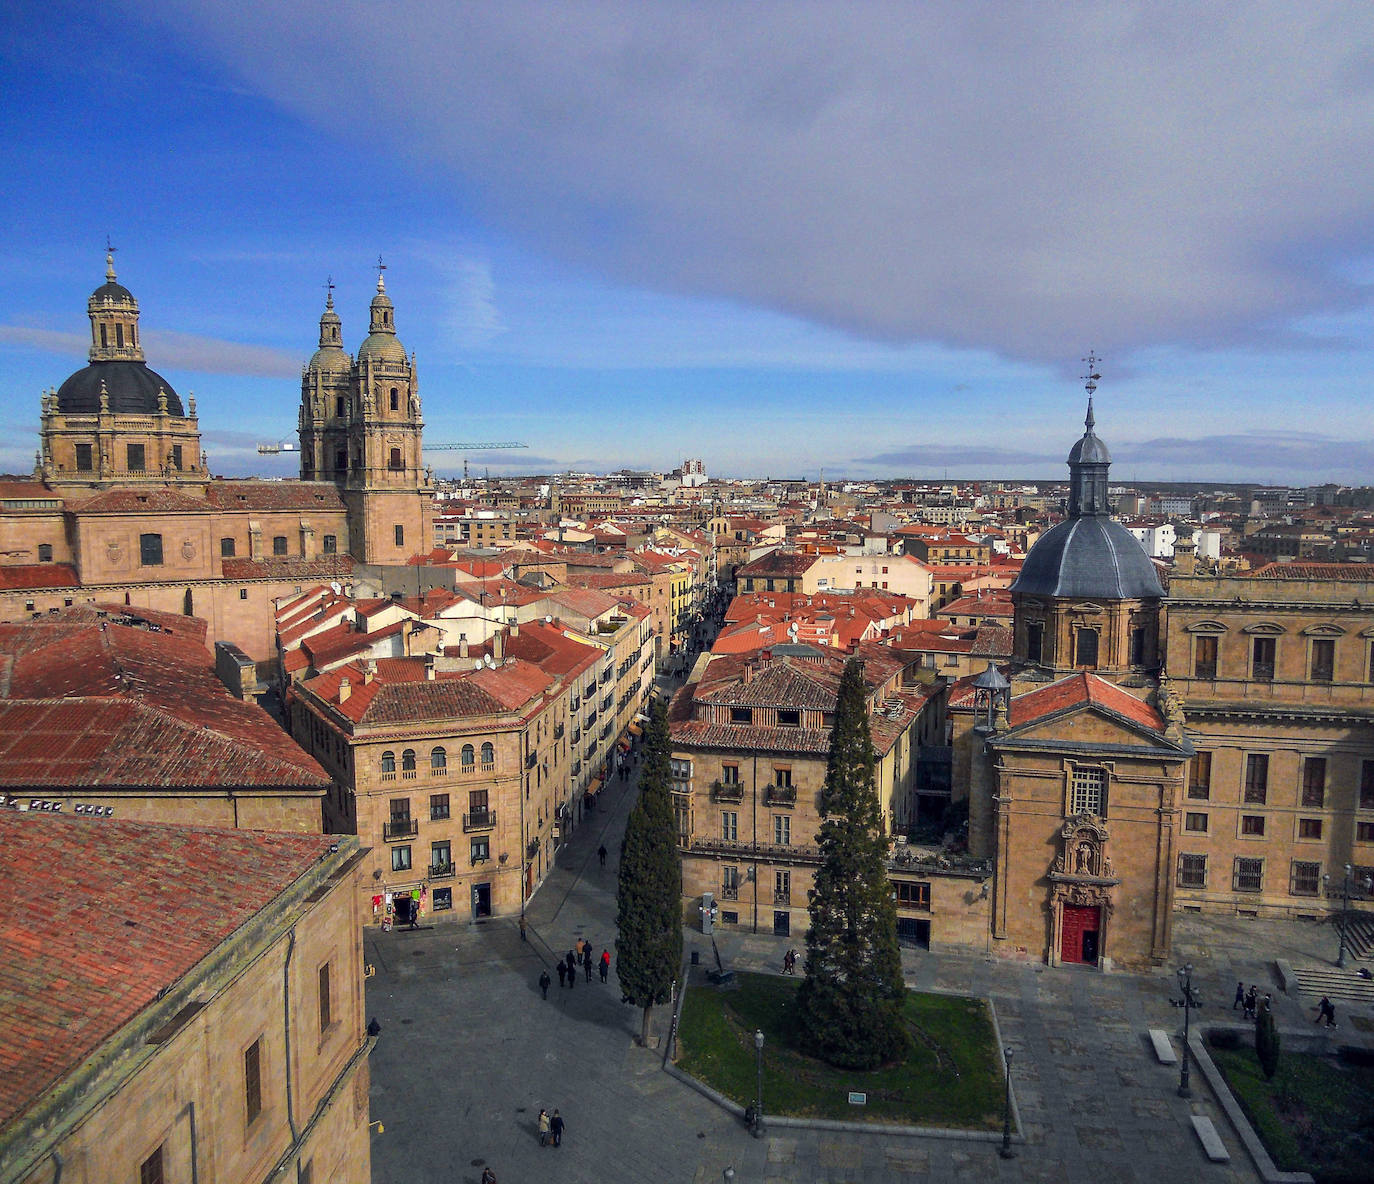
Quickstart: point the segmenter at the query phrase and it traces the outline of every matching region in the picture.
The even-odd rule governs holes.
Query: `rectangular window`
[[[52,561],[53,557],[53,546],[50,544],[39,544],[37,550],[40,563],[47,563]]]
[[[248,600],[248,590],[245,588],[240,588],[239,592],[239,596],[241,600]]]
[[[471,838],[470,845],[470,860],[473,865],[490,860],[489,838],[485,836]]]
[[[161,566],[163,562],[163,551],[162,538],[160,534],[149,533],[140,535],[140,562],[142,566]]]
[[[1177,882],[1179,887],[1183,888],[1202,889],[1206,888],[1206,855],[1196,854],[1180,854],[1179,858]]]
[[[738,813],[733,811],[726,811],[721,814],[722,822],[722,840],[733,842],[738,840]]]
[[[1300,818],[1298,822],[1298,838],[1305,840],[1321,840],[1323,831],[1323,819]]]
[[[778,726],[783,727],[800,727],[800,710],[794,710],[780,709],[778,712]]]
[[[790,882],[790,871],[776,871],[775,876],[775,904],[790,904],[791,900]]]
[[[432,894],[432,906],[435,911],[450,911],[453,906],[451,886],[441,888],[435,888]]]
[[[1374,843],[1374,823],[1370,822],[1357,822],[1356,827],[1356,841],[1362,843]]]
[[[451,844],[448,840],[431,843],[431,854],[430,869],[442,872],[450,870],[452,866],[452,857]]]
[[[140,1165],[139,1184],[164,1184],[163,1151],[163,1146],[159,1145]]]
[[[430,809],[431,821],[441,821],[450,819],[450,805],[449,794],[430,795]]]
[[[1237,858],[1234,863],[1233,882],[1233,890],[1243,892],[1260,892],[1263,888],[1263,859]]]
[[[731,707],[730,712],[730,722],[734,724],[752,724],[753,720],[753,713],[752,708]]]
[[[1254,681],[1272,681],[1274,677],[1276,642],[1273,637],[1255,637],[1252,641],[1252,665],[1251,676]]]
[[[398,547],[404,546],[404,526],[397,523],[394,527],[394,545]]]
[[[288,555],[288,541],[286,536],[274,536],[273,541],[273,555],[279,557]]]
[[[220,540],[220,549],[222,558],[233,558],[236,554],[236,543],[234,538],[230,537],[225,537]]]
[[[787,815],[773,815],[773,840],[776,845],[790,845],[790,829],[791,817]]]
[[[127,471],[132,473],[145,471],[145,446],[141,444],[127,444],[126,449]]]
[[[674,812],[679,846],[686,847],[690,841],[692,819],[691,815],[690,800],[683,796],[679,795],[674,798]]]
[[[1100,768],[1083,768],[1075,767],[1072,772],[1071,787],[1070,813],[1074,815],[1086,814],[1096,816],[1102,816],[1106,771]]]
[[[412,866],[412,854],[410,845],[399,845],[391,848],[391,868],[393,872],[409,871]]]
[[[1265,835],[1265,817],[1258,815],[1241,815],[1241,834],[1246,836],[1259,837]]]
[[[261,1042],[261,1037],[244,1051],[244,1092],[246,1107],[246,1125],[251,1125],[262,1111]]]
[[[469,791],[469,812],[473,814],[485,814],[489,806],[489,791],[485,789]]]
[[[172,445],[172,465],[176,471],[181,471],[183,467],[183,450],[180,444]]]
[[[1190,762],[1189,775],[1188,798],[1200,800],[1210,799],[1210,787],[1212,760],[1212,752],[1198,751]]]
[[[1194,833],[1206,833],[1208,829],[1208,814],[1199,812],[1187,812],[1185,816],[1185,830]]]
[[[328,1030],[332,1023],[332,1007],[330,973],[330,967],[327,962],[318,969],[318,993],[319,1032],[322,1037]]]
[[[93,470],[93,445],[88,444],[76,444],[75,449],[75,461],[77,471],[88,472]]]
[[[323,535],[323,553],[331,555],[337,553],[337,536],[330,534]]]
[[[1267,798],[1268,754],[1249,754],[1246,759],[1246,767],[1244,791],[1244,802],[1252,804],[1266,804]]]
[[[1044,627],[1042,623],[1035,622],[1027,624],[1027,660],[1033,662],[1040,662],[1042,657]]]
[[[393,825],[409,823],[410,817],[410,798],[389,799],[389,806],[390,818]]]
[[[1326,780],[1326,758],[1308,757],[1303,761],[1303,775],[1301,799],[1302,806],[1306,808],[1323,808]]]
[[[738,896],[739,880],[739,869],[732,865],[722,866],[722,894],[727,898],[733,899]]]
[[[1074,665],[1080,668],[1093,669],[1097,668],[1100,636],[1096,629],[1079,628],[1075,632],[1075,652]]]
[[[792,785],[792,771],[790,767],[774,767],[774,779],[773,783],[777,786],[783,788],[790,788]]]
[[[924,910],[930,910],[930,882],[897,882],[895,886],[896,894],[896,901],[899,907]]]
[[[1314,639],[1311,644],[1310,671],[1310,680],[1316,682],[1333,682],[1335,641],[1331,639]]]
[[[1361,775],[1359,793],[1359,809],[1374,809],[1374,760],[1364,760],[1361,764]]]
[[[721,778],[722,784],[729,785],[735,785],[739,784],[739,765],[722,765],[721,774]]]
[[[1290,891],[1291,895],[1314,896],[1319,894],[1321,878],[1321,863],[1315,862],[1294,860],[1291,865],[1291,886]]]
[[[1218,640],[1216,636],[1199,635],[1194,637],[1194,677],[1205,679],[1212,679],[1216,678],[1218,646]]]

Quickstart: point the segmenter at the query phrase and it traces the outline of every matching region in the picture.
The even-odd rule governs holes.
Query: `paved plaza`
[[[910,986],[990,997],[1005,1041],[1014,1051],[1012,1076],[1025,1136],[1009,1161],[989,1142],[774,1127],[756,1141],[734,1117],[661,1070],[661,1053],[638,1048],[639,1011],[621,1004],[614,977],[560,990],[556,975],[545,1002],[536,979],[581,936],[614,954],[616,856],[635,785],[612,781],[559,857],[558,866],[530,904],[528,942],[508,920],[366,935],[368,1011],[383,1027],[372,1061],[372,1117],[386,1129],[372,1141],[375,1184],[477,1184],[487,1164],[502,1184],[550,1180],[564,1184],[672,1181],[713,1182],[731,1165],[738,1181],[906,1182],[945,1181],[1251,1181],[1259,1178],[1201,1075],[1194,1072],[1192,1100],[1177,1097],[1178,1069],[1160,1066],[1148,1046],[1147,1028],[1182,1032],[1173,967],[1148,977],[1008,964],[969,954],[903,952]],[[1174,965],[1191,961],[1205,1005],[1194,1021],[1229,1020],[1236,979],[1272,992],[1281,1029],[1314,1035],[1312,1000],[1285,997],[1273,979],[1272,961],[1331,965],[1337,933],[1330,923],[1177,918]],[[787,940],[718,932],[722,957],[735,968],[779,971]],[[1233,1158],[1229,1164],[1208,1163],[1188,1122],[1191,1113],[1211,1116]],[[540,1107],[559,1108],[568,1126],[562,1148],[539,1148],[535,1124]],[[611,854],[603,871],[595,853],[603,841]],[[700,934],[688,933],[688,946],[710,951]],[[1349,1008],[1342,1007],[1342,1039],[1349,1035]],[[657,1030],[667,1030],[667,1009],[659,1010]]]

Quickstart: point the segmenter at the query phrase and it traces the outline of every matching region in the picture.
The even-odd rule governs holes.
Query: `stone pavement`
[[[1182,1014],[1172,970],[1138,976],[1005,963],[962,953],[903,952],[907,982],[915,987],[989,996],[1014,1057],[1012,1075],[1025,1135],[1014,1160],[1000,1160],[995,1143],[774,1127],[763,1140],[751,1139],[739,1121],[662,1071],[660,1054],[635,1046],[640,1014],[620,1003],[615,978],[559,989],[556,976],[545,1003],[535,980],[581,936],[614,952],[616,856],[635,785],[614,781],[603,790],[604,803],[581,824],[528,909],[529,942],[509,919],[365,935],[365,952],[378,974],[368,981],[368,1010],[383,1026],[372,1060],[372,1117],[386,1126],[372,1141],[375,1184],[477,1184],[485,1164],[505,1183],[552,1180],[561,1184],[721,1180],[724,1167],[734,1166],[737,1181],[905,1182],[910,1181],[1149,1181],[1165,1178],[1220,1182],[1256,1180],[1252,1166],[1199,1073],[1193,1073],[1193,1099],[1177,1098],[1178,1069],[1158,1065],[1148,1046],[1146,1028],[1163,1027],[1180,1040]],[[1273,992],[1281,1028],[1311,1036],[1314,1000],[1284,998],[1268,966],[1276,956],[1301,965],[1333,958],[1331,924],[1182,917],[1177,920],[1175,966],[1189,960],[1205,1003],[1194,1022],[1227,1021],[1236,978]],[[716,931],[726,964],[778,972],[787,939]],[[1188,1122],[1193,1113],[1211,1116],[1233,1157],[1229,1165],[1207,1163]],[[539,1106],[558,1107],[568,1123],[564,1147],[540,1149],[535,1132]],[[689,930],[687,943],[710,957],[708,940]],[[595,850],[603,841],[612,855],[600,870]],[[667,1010],[659,1009],[656,1030],[667,1029]]]

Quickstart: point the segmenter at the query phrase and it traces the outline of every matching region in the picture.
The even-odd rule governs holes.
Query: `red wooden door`
[[[1076,906],[1065,904],[1063,908],[1061,950],[1061,961],[1075,963],[1096,962],[1097,935],[1099,931],[1099,908],[1089,906]],[[1087,943],[1089,949],[1085,949],[1085,938],[1091,935]]]

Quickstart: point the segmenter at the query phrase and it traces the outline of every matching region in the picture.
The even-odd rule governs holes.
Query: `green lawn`
[[[802,1054],[796,1045],[793,1018],[798,978],[740,973],[732,990],[701,983],[691,985],[686,997],[679,1032],[679,1067],[742,1105],[754,1100],[756,1087],[755,1028],[765,1032],[763,1096],[765,1114],[900,1123],[910,1125],[995,1129],[1001,1125],[1004,1087],[994,1029],[986,1004],[978,999],[908,992],[904,1011],[916,1051],[903,1063],[871,1071],[840,1070]],[[849,1091],[867,1093],[867,1105],[849,1105]]]
[[[1265,1081],[1252,1047],[1236,1049],[1208,1048],[1211,1055],[1280,1170],[1309,1172],[1319,1184],[1352,1184],[1370,1181],[1374,1154],[1374,1068],[1351,1066],[1331,1057],[1283,1052],[1273,1081]]]

